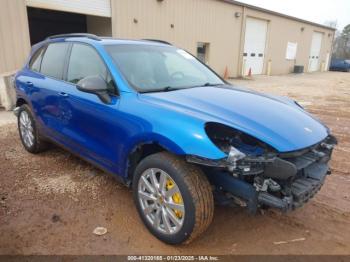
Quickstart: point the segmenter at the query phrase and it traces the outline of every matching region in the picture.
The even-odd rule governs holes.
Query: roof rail
[[[46,38],[46,40],[49,39],[63,38],[74,37],[84,37],[99,41],[101,41],[101,39],[97,36],[93,34],[85,33],[69,33],[67,34],[63,34],[53,35]]]
[[[173,45],[172,44],[168,42],[163,40],[153,39],[143,39],[141,40],[148,41],[156,42],[169,45]]]

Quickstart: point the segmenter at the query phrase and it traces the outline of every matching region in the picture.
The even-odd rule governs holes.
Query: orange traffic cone
[[[228,67],[226,65],[224,73],[224,77],[223,77],[226,81],[228,79],[229,75],[228,71]]]
[[[252,72],[251,68],[249,68],[248,75],[250,78],[252,76]]]

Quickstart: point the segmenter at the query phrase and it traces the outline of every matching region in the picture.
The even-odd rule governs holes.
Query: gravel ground
[[[315,198],[302,208],[286,215],[271,211],[254,216],[248,215],[243,209],[235,208],[216,207],[213,223],[199,239],[186,246],[167,246],[150,235],[138,217],[132,199],[132,193],[112,178],[83,161],[56,147],[39,155],[31,155],[24,150],[20,142],[15,123],[0,122],[0,254],[186,254],[350,254],[350,163],[348,159],[350,149],[350,74],[330,72],[310,74],[267,77],[262,75],[251,80],[232,80],[234,84],[245,86],[264,92],[289,96],[298,101],[330,127],[339,140],[331,165],[334,173],[328,177],[325,185]],[[97,236],[92,233],[97,226],[107,227],[108,233],[102,236]],[[4,113],[0,111],[0,119]]]
[[[0,109],[0,126],[2,126],[8,124],[14,123],[16,122],[16,118],[13,113],[13,112],[8,111],[4,111]]]

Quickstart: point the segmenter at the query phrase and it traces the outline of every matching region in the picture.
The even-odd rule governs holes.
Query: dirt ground
[[[287,95],[298,101],[330,127],[340,142],[335,151],[331,166],[334,173],[328,177],[325,185],[314,199],[300,209],[285,215],[270,211],[251,217],[241,208],[216,207],[213,223],[199,239],[187,246],[169,246],[162,243],[152,236],[143,225],[136,212],[130,191],[107,175],[59,148],[55,148],[39,155],[30,155],[21,146],[15,124],[3,124],[0,129],[0,254],[187,254],[350,254],[350,164],[349,160],[350,146],[350,73],[329,72],[312,74],[269,77],[265,76],[257,77],[252,80],[232,80],[233,83],[269,93]],[[92,232],[96,226],[105,226],[109,232],[103,236],[96,236]]]

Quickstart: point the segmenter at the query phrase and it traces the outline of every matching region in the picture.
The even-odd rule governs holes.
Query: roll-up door
[[[38,8],[48,9],[61,11],[77,13],[89,15],[108,17],[111,17],[111,5],[110,0],[52,0],[26,0],[27,6]]]
[[[309,72],[319,71],[319,64],[321,47],[323,35],[323,33],[315,32],[313,34],[310,52],[309,61]]]
[[[252,74],[262,74],[263,70],[265,54],[266,41],[267,27],[267,21],[259,19],[251,18],[247,18],[246,22],[245,37],[244,51],[243,56],[245,76],[246,74],[247,76],[250,70]]]

